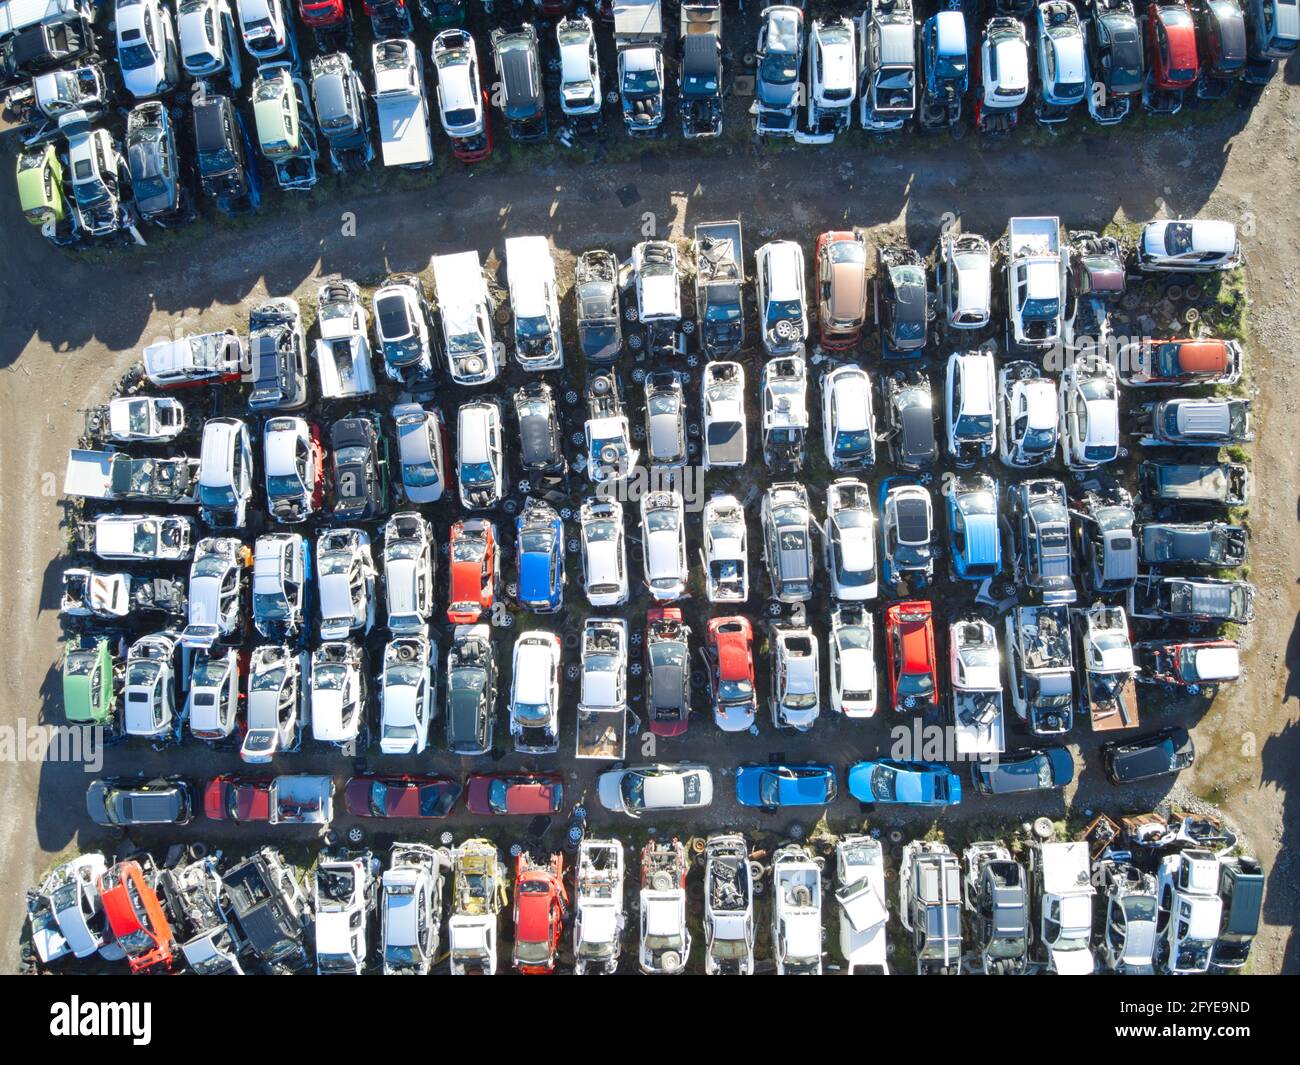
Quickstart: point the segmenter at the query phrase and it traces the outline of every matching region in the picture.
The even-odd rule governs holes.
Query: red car
[[[886,630],[885,639],[892,707],[897,711],[916,709],[926,703],[933,707],[938,705],[936,655],[931,603],[927,601],[904,601],[890,606],[886,613]]]
[[[1188,7],[1181,3],[1150,3],[1147,8],[1147,25],[1152,84],[1155,89],[1165,91],[1183,90],[1191,87],[1197,82],[1198,68],[1194,19]]]
[[[564,793],[562,776],[557,773],[498,773],[473,773],[467,778],[465,787],[466,807],[470,812],[480,815],[541,815],[558,813],[562,809]]]
[[[817,277],[818,320],[820,340],[823,347],[834,349],[850,347],[859,340],[867,311],[867,256],[864,238],[850,231],[829,231],[818,236],[815,254]]]
[[[274,778],[248,778],[235,775],[227,776],[223,775],[213,779],[207,784],[203,796],[204,816],[212,820],[228,820],[238,822],[269,822],[271,809],[271,791]]]
[[[116,864],[100,876],[97,886],[104,912],[116,942],[126,953],[132,973],[169,972],[176,960],[175,937],[156,892],[148,882],[140,865],[134,861],[124,861]]]
[[[314,29],[319,28],[329,28],[342,25],[350,19],[344,0],[299,0],[299,8],[300,18],[303,24]]]
[[[385,775],[371,774],[355,776],[348,780],[345,787],[345,808],[350,815],[358,817],[391,818],[442,818],[450,814],[462,790],[461,785],[452,778],[437,775],[417,774]]]
[[[647,610],[645,636],[647,705],[650,718],[649,729],[655,736],[670,737],[684,733],[688,728],[690,703],[690,680],[689,627],[684,624],[682,612],[678,607],[657,607]]]
[[[521,974],[550,974],[554,970],[568,909],[568,894],[563,882],[563,855],[556,853],[545,865],[534,862],[528,852],[521,852],[517,859],[515,875],[514,914],[515,933],[512,960],[514,966]]]
[[[483,613],[492,609],[498,570],[498,562],[495,525],[491,522],[483,519],[466,519],[453,524],[450,532],[449,603],[447,615],[451,624],[475,624]]]
[[[757,700],[753,651],[753,629],[749,620],[742,616],[711,618],[706,632],[706,652],[710,665],[710,682],[715,722],[726,733],[748,730],[754,722],[757,709]]]

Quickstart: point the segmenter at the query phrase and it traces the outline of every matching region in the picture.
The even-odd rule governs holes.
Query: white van
[[[516,359],[525,370],[538,371],[563,368],[563,361],[556,273],[547,238],[539,236],[512,237],[505,241],[507,277],[513,316]]]
[[[477,252],[465,252],[434,256],[431,260],[437,304],[452,380],[461,385],[487,384],[496,379],[500,371],[492,333],[492,305]]]

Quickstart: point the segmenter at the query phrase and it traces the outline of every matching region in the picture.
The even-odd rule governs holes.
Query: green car
[[[20,206],[26,218],[32,225],[41,226],[51,222],[56,228],[66,219],[66,203],[62,192],[63,171],[53,144],[46,144],[27,149],[19,154],[17,164],[17,183]]]
[[[65,647],[63,670],[63,689],[65,716],[68,722],[73,724],[106,725],[112,722],[115,713],[118,684],[115,657],[108,637],[84,637],[69,639]]]

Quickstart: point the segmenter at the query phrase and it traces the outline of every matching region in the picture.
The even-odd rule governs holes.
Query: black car
[[[971,764],[971,779],[977,790],[984,795],[1001,795],[1065,787],[1073,779],[1075,766],[1069,750],[1063,747],[1050,746],[1040,749],[1027,749],[1008,753],[986,762],[976,761]]]
[[[248,348],[253,380],[248,403],[250,410],[293,410],[305,406],[309,398],[309,383],[306,351],[300,314],[293,299],[273,299],[261,303],[250,312]]]
[[[884,378],[886,434],[892,463],[905,469],[918,470],[933,465],[938,455],[937,439],[935,434],[933,399],[928,376],[923,373],[905,374],[901,371]]]
[[[684,138],[704,138],[717,136],[721,133],[723,112],[722,93],[722,46],[715,32],[691,32],[682,37],[678,87],[680,114]]]
[[[125,147],[136,207],[142,219],[160,224],[182,220],[187,212],[185,189],[182,181],[174,128],[166,106],[159,101],[151,100],[136,105],[128,115]]]
[[[1176,773],[1193,765],[1195,757],[1194,743],[1185,728],[1172,726],[1149,735],[1104,744],[1101,749],[1106,777],[1112,784],[1121,785],[1143,781],[1164,775]]]
[[[1140,556],[1143,562],[1152,567],[1167,566],[1235,567],[1244,563],[1247,549],[1247,532],[1245,528],[1217,522],[1189,523],[1169,523],[1160,522],[1141,525],[1138,532]]]
[[[1246,71],[1248,50],[1246,22],[1242,8],[1236,0],[1196,0],[1193,5],[1201,76],[1197,86],[1197,95],[1204,99],[1220,99]]]
[[[922,356],[926,345],[929,305],[926,268],[922,259],[915,250],[905,246],[885,246],[878,249],[878,280],[875,288],[876,318],[880,326],[882,353],[883,358],[913,358]]]
[[[234,214],[246,207],[256,207],[260,199],[260,189],[255,167],[248,166],[252,155],[251,143],[241,118],[228,97],[208,94],[197,98],[193,110],[193,128],[200,180],[204,194],[214,200],[219,209],[228,214]]]
[[[1106,89],[1106,99],[1099,103],[1104,108],[1112,97],[1128,98],[1141,91],[1143,83],[1143,42],[1141,30],[1132,10],[1119,7],[1108,10],[1098,10],[1088,26],[1089,67]]]
[[[1011,531],[1010,540],[1018,581],[1037,601],[1048,605],[1073,603],[1077,597],[1073,576],[1070,517],[1065,489],[1061,482],[1050,479],[1034,479],[1007,486],[1008,519]]]
[[[84,56],[93,56],[97,50],[94,28],[91,20],[82,15],[57,22],[41,23],[27,27],[0,43],[0,89],[12,86],[38,74],[70,65],[71,61]]]
[[[608,363],[618,358],[622,347],[621,324],[618,291],[618,262],[613,254],[604,250],[592,250],[581,255],[575,266],[575,297],[577,305],[577,327],[582,354],[589,362]]]
[[[494,30],[491,35],[497,72],[503,88],[502,108],[511,137],[516,140],[526,142],[546,139],[548,132],[542,74],[540,68],[538,34],[531,24],[526,23],[516,31]]]
[[[492,749],[497,688],[496,665],[490,639],[471,631],[456,636],[448,652],[447,667],[447,710],[446,733],[448,750],[454,754],[465,756],[486,754]]]
[[[149,779],[138,778],[100,778],[91,783],[86,794],[87,813],[95,824],[114,828],[140,825],[183,825],[190,821],[193,808],[191,789],[187,782],[177,777]]]
[[[333,513],[337,521],[353,521],[371,519],[383,513],[387,506],[388,471],[387,440],[383,437],[379,415],[371,413],[335,421],[331,428],[331,444],[333,455],[335,495]]]
[[[519,444],[521,463],[525,472],[560,476],[568,469],[562,450],[558,418],[551,388],[548,384],[537,382],[520,387],[514,394],[514,406],[519,428]]]

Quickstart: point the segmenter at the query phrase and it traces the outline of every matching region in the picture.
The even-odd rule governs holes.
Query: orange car
[[[482,614],[491,611],[498,570],[496,531],[493,523],[483,519],[466,519],[453,524],[450,534],[449,596],[448,619],[452,624],[473,624],[479,621]]]
[[[858,234],[848,231],[830,231],[819,235],[815,255],[817,275],[818,313],[820,340],[823,347],[834,349],[850,347],[859,340],[866,315],[867,283],[866,271],[867,259],[864,239]]]
[[[514,908],[515,934],[512,961],[515,968],[522,974],[551,974],[554,970],[568,910],[568,894],[563,882],[563,855],[556,853],[544,864],[534,862],[528,852],[520,852],[516,862]]]
[[[170,972],[176,959],[174,935],[156,892],[149,884],[139,863],[128,860],[116,864],[101,875],[97,884],[103,909],[114,937],[127,955],[132,973]]]

